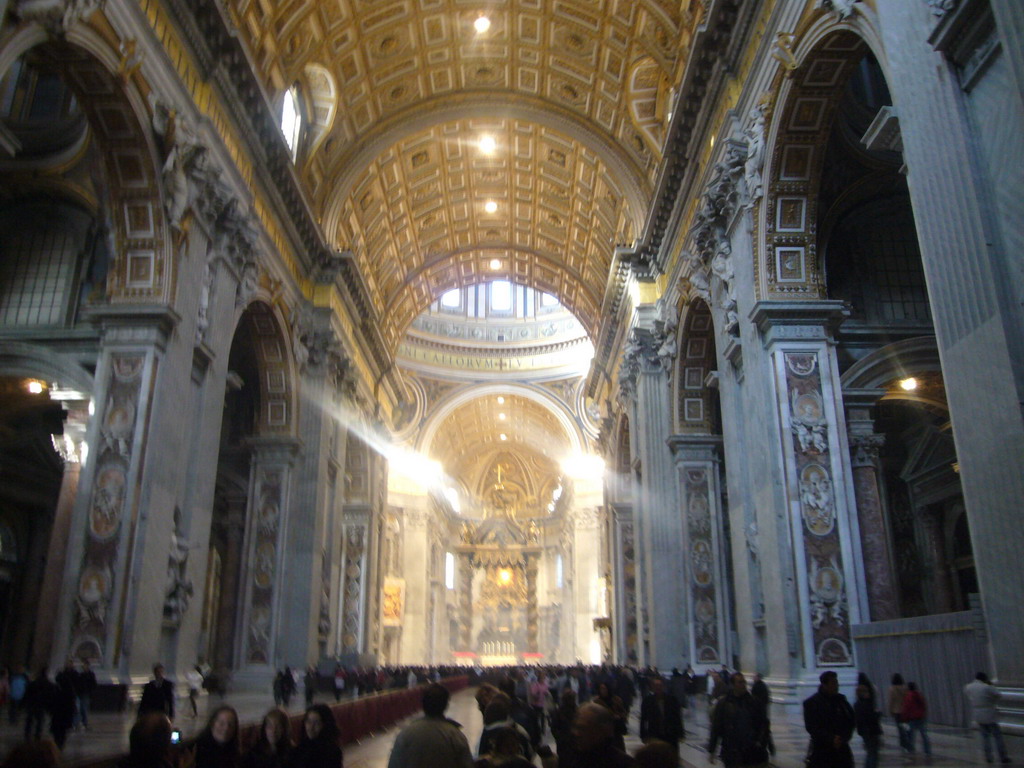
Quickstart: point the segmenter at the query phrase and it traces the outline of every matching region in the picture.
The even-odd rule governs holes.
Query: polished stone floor
[[[90,730],[71,733],[64,752],[66,765],[73,766],[89,759],[122,753],[127,748],[127,735],[132,723],[132,715],[93,714]],[[930,765],[943,766],[985,765],[979,738],[973,731],[933,726],[930,730],[933,755]],[[799,718],[773,713],[773,731],[778,751],[772,764],[778,768],[802,768],[807,739]],[[345,768],[385,768],[393,741],[399,729],[395,727],[357,744],[345,747]],[[709,764],[705,748],[707,737],[707,720],[705,707],[699,705],[696,712],[686,711],[687,740],[681,750],[683,761],[688,768],[703,768]],[[454,695],[448,714],[463,724],[471,745],[475,749],[483,725],[476,709],[472,689]],[[228,697],[227,702],[235,706],[244,722],[257,721],[272,704],[269,695],[245,694]],[[923,755],[907,756],[899,752],[891,725],[887,725],[881,760],[881,766],[926,765]],[[205,722],[205,713],[219,705],[219,700],[203,699],[197,720],[179,715],[177,724],[187,736],[200,730]],[[21,729],[10,726],[5,715],[0,724],[0,754],[5,754],[21,737]],[[1024,740],[1010,738],[1008,743],[1016,765],[1024,765]],[[626,748],[632,753],[639,745],[635,706]],[[864,760],[859,738],[855,738],[854,748],[858,767]],[[292,712],[301,712],[302,700],[293,700]]]

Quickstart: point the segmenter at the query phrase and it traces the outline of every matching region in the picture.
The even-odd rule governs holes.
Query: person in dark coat
[[[129,736],[129,755],[118,763],[118,768],[174,768],[176,761],[172,761],[172,725],[165,714],[153,711],[140,716],[131,729]]]
[[[139,716],[152,712],[165,713],[169,719],[173,721],[175,714],[174,691],[172,683],[164,677],[164,667],[157,663],[153,668],[154,679],[146,683],[143,689],[138,712]]]
[[[572,729],[577,712],[577,704],[576,693],[569,688],[562,691],[557,709],[553,711],[550,720],[550,725],[552,736],[556,744],[556,749],[560,763],[569,764],[575,759],[576,752]]]
[[[608,709],[596,704],[589,703],[579,706],[572,730],[576,751],[570,760],[564,761],[559,754],[559,768],[634,768],[636,764],[632,757],[615,747],[616,738],[614,717]]]
[[[31,738],[40,739],[43,723],[47,712],[51,711],[56,694],[56,685],[48,679],[48,667],[42,666],[36,677],[28,684],[23,701],[23,706],[27,714],[24,730],[25,741]]]
[[[862,738],[866,754],[863,768],[877,768],[881,743],[882,729],[880,722],[881,713],[878,711],[873,689],[868,685],[862,683],[856,687],[856,700],[853,707],[854,711],[856,731]]]
[[[89,729],[88,719],[88,715],[91,705],[91,699],[93,694],[97,687],[97,679],[95,673],[91,668],[90,661],[86,658],[82,663],[83,665],[82,669],[78,674],[78,715],[82,726],[87,730]]]
[[[324,704],[315,704],[306,711],[303,722],[302,736],[298,745],[292,752],[288,762],[289,768],[343,768],[343,755],[339,743],[340,733],[330,708]]]
[[[641,740],[645,743],[654,738],[672,745],[678,753],[678,743],[684,736],[680,701],[670,693],[666,693],[663,679],[659,676],[652,678],[649,682],[650,692],[641,703],[639,730]]]
[[[805,727],[811,738],[811,745],[807,764],[808,768],[853,768],[854,760],[849,743],[855,727],[855,715],[845,696],[840,694],[837,674],[831,670],[820,675],[820,686],[818,692],[803,702],[803,710]]]
[[[748,691],[744,675],[738,672],[731,675],[731,684],[727,692],[717,704],[712,714],[708,749],[710,762],[714,764],[716,747],[720,744],[720,755],[725,768],[738,768],[742,766],[759,766],[768,761],[768,721],[762,705]]]
[[[78,676],[72,660],[68,660],[64,668],[56,676],[50,710],[50,730],[54,740],[59,749],[63,750],[67,735],[73,724],[75,715],[78,696]]]
[[[288,716],[281,708],[274,708],[267,712],[262,721],[257,741],[244,757],[242,763],[243,768],[285,768],[288,762],[292,748]]]

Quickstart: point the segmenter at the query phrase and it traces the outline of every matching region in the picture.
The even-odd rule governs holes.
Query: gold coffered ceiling
[[[490,395],[472,400],[451,413],[438,428],[426,453],[442,464],[446,473],[462,482],[466,488],[476,492],[489,482],[485,476],[499,453],[518,457],[520,463],[537,471],[537,477],[553,477],[559,474],[559,463],[570,451],[570,441],[558,419],[540,404],[521,396],[504,396],[505,403],[499,403],[497,397]],[[501,440],[500,434],[506,435],[506,440]],[[530,487],[533,494],[538,489]]]
[[[664,109],[703,9],[699,0],[454,0],[230,0],[232,15],[272,98],[296,81],[305,88],[313,114],[308,153],[299,170],[328,238],[339,248],[354,250],[381,315],[385,339],[394,348],[411,320],[444,290],[501,275],[555,294],[593,333],[616,243],[632,240],[642,223],[660,156]],[[496,136],[499,150],[487,158],[476,146],[482,132]],[[479,35],[472,24],[484,12],[492,22],[489,30]],[[493,216],[482,209],[488,198],[500,204]],[[488,268],[493,258],[503,261],[498,271]]]

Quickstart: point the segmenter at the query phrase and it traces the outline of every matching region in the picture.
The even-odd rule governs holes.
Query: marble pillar
[[[468,652],[473,650],[472,634],[473,616],[473,604],[472,587],[474,567],[472,552],[461,552],[457,560],[458,566],[457,580],[458,586],[459,626],[460,633],[458,646],[460,651]]]
[[[401,574],[405,590],[404,610],[400,632],[398,663],[412,665],[422,664],[426,657],[429,626],[430,546],[428,531],[428,497],[418,497],[418,506],[404,506],[402,522]],[[415,500],[411,496],[406,502]]]
[[[673,435],[669,440],[676,464],[684,526],[683,552],[687,567],[685,576],[690,612],[685,618],[690,638],[684,662],[698,667],[728,663],[731,658],[727,640],[727,589],[725,579],[725,545],[722,527],[723,516],[720,482],[720,464],[721,438],[713,435]]]
[[[851,430],[849,437],[853,478],[868,600],[868,611],[870,620],[877,621],[899,618],[898,591],[890,550],[890,537],[884,516],[878,476],[878,453],[884,442],[884,435],[855,432]]]
[[[966,89],[947,46],[929,39],[929,30],[958,20],[952,12],[937,17],[925,3],[882,0],[877,7],[890,91],[899,116],[910,193],[943,371],[973,549],[992,656],[992,676],[1015,705],[1003,717],[1003,728],[1024,735],[1024,621],[1005,618],[1017,615],[1024,586],[1020,553],[1024,550],[1024,526],[1020,526],[1020,501],[1024,496],[1024,380],[1020,261],[1021,176],[1011,158],[1019,157],[1021,101],[1007,98],[1007,90],[987,80],[995,76],[1020,92],[1021,51],[998,51],[976,84]],[[1016,3],[962,3],[962,12],[993,7],[997,31],[1010,44],[1019,37],[1021,13]],[[942,37],[956,45],[966,37],[962,29],[949,28]]]
[[[796,600],[800,619],[797,628],[801,662],[793,672],[802,687],[815,686],[817,674],[821,667],[854,669],[851,623],[860,623],[864,598],[863,575],[858,566],[862,561],[857,533],[849,454],[832,331],[846,316],[841,302],[774,302],[757,303],[752,315],[772,364],[779,436],[789,534],[796,561],[795,584],[787,585],[786,600]]]
[[[574,635],[575,657],[585,664],[600,664],[600,650],[599,637],[593,626],[593,619],[599,617],[599,579],[602,572],[600,538],[602,518],[600,507],[576,507],[571,511],[573,531],[573,610],[571,620],[575,629]]]
[[[617,661],[622,664],[639,665],[639,628],[637,612],[637,570],[634,527],[632,507],[623,505],[613,505],[611,512],[613,520],[612,552],[615,593],[613,624],[614,647]]]
[[[242,618],[239,625],[236,671],[232,679],[244,687],[264,684],[271,679],[274,669],[297,661],[282,656],[278,646],[279,638],[286,636],[291,628],[282,620],[282,583],[285,578],[285,541],[290,524],[288,503],[294,466],[299,449],[299,443],[293,438],[262,436],[251,439],[252,453],[244,551],[245,557],[239,593],[243,600]]]
[[[209,661],[218,669],[232,669],[236,661],[235,651],[238,646],[238,623],[240,619],[240,607],[243,603],[240,591],[244,549],[246,497],[227,498],[228,511],[222,522],[226,546],[221,568],[218,612],[216,616],[216,642],[213,658]]]
[[[668,375],[657,355],[657,347],[649,348],[641,339],[634,414],[630,421],[636,448],[634,454],[640,461],[642,473],[635,498],[635,508],[639,526],[638,537],[643,554],[643,579],[639,590],[643,593],[641,613],[648,627],[649,651],[646,662],[662,668],[685,666],[685,656],[688,645],[687,631],[678,618],[687,614],[683,585],[685,564],[680,555],[683,538],[682,521],[676,493],[677,485],[671,452],[667,444],[672,422],[671,396]],[[639,328],[654,327],[654,307],[644,306]]]
[[[357,654],[367,649],[367,592],[368,584],[367,551],[369,531],[369,513],[363,516],[347,515],[341,532],[342,548],[340,553],[341,567],[341,587],[339,595],[337,653],[346,655]]]
[[[945,514],[941,505],[934,505],[917,510],[917,514],[921,524],[927,559],[930,565],[932,593],[934,602],[930,607],[934,613],[947,613],[953,611],[954,603],[946,551],[946,539],[944,530]]]

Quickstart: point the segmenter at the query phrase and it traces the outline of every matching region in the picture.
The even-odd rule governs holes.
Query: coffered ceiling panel
[[[617,184],[596,154],[569,137],[531,123],[499,119],[456,121],[427,129],[396,144],[381,155],[358,178],[344,207],[336,239],[354,250],[377,304],[385,309],[391,333],[400,334],[420,311],[444,291],[490,278],[505,277],[554,294],[592,331],[615,245],[633,239],[632,221]],[[485,135],[497,143],[492,153],[484,154],[479,145]]]
[[[506,396],[503,404],[493,395],[471,401],[449,415],[437,430],[427,454],[442,464],[447,474],[461,481],[465,487],[476,489],[496,453],[516,454],[524,464],[545,468],[547,474],[558,475],[560,460],[570,452],[570,444],[562,426],[552,413],[534,401],[518,396]]]
[[[354,251],[383,319],[385,340],[395,347],[409,321],[442,291],[499,274],[556,294],[593,333],[616,243],[630,242],[644,218],[658,162],[667,95],[679,76],[692,33],[703,17],[703,0],[228,0],[227,6],[272,99],[294,83],[307,83],[310,72],[322,72],[336,99],[329,126],[300,160],[300,173],[328,237],[337,247]],[[497,138],[497,152],[485,157],[476,146],[483,131]],[[474,25],[485,13],[491,25],[482,33]],[[492,213],[483,208],[489,199],[498,205]],[[329,108],[319,100],[317,115]]]

